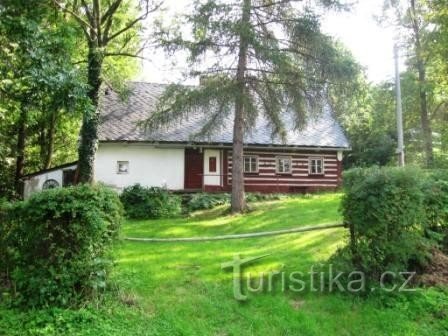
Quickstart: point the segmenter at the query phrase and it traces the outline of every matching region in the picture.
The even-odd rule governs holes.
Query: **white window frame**
[[[308,168],[309,175],[324,175],[325,173],[325,162],[323,157],[309,157],[308,162]],[[313,161],[317,161],[320,160],[321,162],[321,172],[314,172],[312,171],[313,165]],[[316,165],[315,165],[316,167],[318,166]]]
[[[259,163],[258,156],[254,155],[243,155],[243,172],[246,173],[258,173],[259,171]],[[255,160],[256,169],[257,170],[253,171],[251,169],[248,172],[246,169],[246,163],[245,165],[246,158],[248,158],[251,160]],[[249,165],[250,168],[252,167],[252,162],[250,162]]]
[[[129,174],[130,165],[129,161],[117,161],[116,169],[116,173],[119,175],[122,175]],[[120,165],[123,165],[121,164],[126,164],[127,166],[127,171],[123,172],[125,171],[120,171]]]
[[[292,157],[290,156],[276,156],[276,173],[279,174],[292,174]],[[284,159],[289,160],[289,171],[280,171],[280,165],[279,160],[286,160]]]

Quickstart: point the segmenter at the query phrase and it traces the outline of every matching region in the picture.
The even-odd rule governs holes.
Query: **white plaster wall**
[[[100,143],[96,156],[95,163],[95,180],[106,184],[120,191],[125,187],[138,183],[144,186],[149,186],[166,187],[169,189],[184,189],[184,158],[185,156],[183,148],[157,148],[151,145],[141,144],[110,144]],[[117,161],[129,161],[129,172],[126,174],[117,174]]]
[[[204,185],[208,185],[219,186],[221,185],[221,167],[222,169],[220,150],[206,149],[204,151]],[[210,172],[209,167],[209,157],[214,157],[212,156],[216,157],[216,172]]]
[[[24,181],[24,198],[28,198],[32,194],[36,192],[42,191],[43,184],[46,180],[53,179],[58,182],[60,187],[62,187],[63,181],[63,171],[65,170],[76,169],[76,165],[66,167],[56,170],[36,175]]]

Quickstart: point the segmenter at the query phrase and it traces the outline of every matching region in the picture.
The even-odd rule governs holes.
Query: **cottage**
[[[148,186],[162,186],[172,190],[195,191],[230,191],[232,182],[232,117],[224,119],[219,129],[210,136],[195,137],[209,116],[201,111],[178,124],[163,128],[157,131],[148,131],[141,124],[154,110],[158,100],[167,86],[153,83],[133,82],[130,86],[129,99],[123,100],[113,91],[106,92],[102,101],[99,135],[100,142],[95,162],[95,179],[119,190],[136,183]],[[305,192],[326,189],[334,189],[340,184],[343,152],[349,150],[349,144],[339,124],[335,120],[330,109],[327,105],[321,114],[311,119],[303,129],[294,129],[293,122],[286,119],[288,129],[285,143],[278,137],[272,137],[271,127],[263,117],[259,117],[253,130],[245,135],[244,164],[245,190],[263,192]],[[30,176],[25,187],[25,195],[43,187],[46,181],[34,182],[46,178],[46,172],[39,172]],[[63,185],[63,171],[59,175],[59,180],[52,178],[59,185]]]

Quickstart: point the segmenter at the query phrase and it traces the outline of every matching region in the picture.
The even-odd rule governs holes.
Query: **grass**
[[[221,263],[230,261],[236,252],[246,257],[271,254],[245,270],[254,273],[265,271],[308,272],[311,266],[324,262],[345,240],[344,228],[323,231],[250,239],[194,243],[148,243],[122,242],[116,247],[117,264],[112,278],[119,289],[97,309],[91,306],[78,310],[41,310],[24,312],[0,309],[0,335],[214,335],[426,335],[448,335],[446,304],[447,294],[437,290],[424,290],[404,296],[373,296],[367,299],[341,294],[296,293],[289,291],[283,292],[277,283],[272,292],[248,293],[248,301],[238,302],[232,297],[232,272],[221,270]],[[124,228],[123,235],[135,237],[171,237],[206,236],[282,229],[306,225],[342,222],[338,210],[340,194],[324,194],[310,197],[296,197],[278,201],[256,203],[249,214],[236,216],[223,215],[225,209],[221,207],[210,211],[199,212],[190,217],[171,220],[129,221]]]

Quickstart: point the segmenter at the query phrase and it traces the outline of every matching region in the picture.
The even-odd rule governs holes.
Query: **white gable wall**
[[[183,148],[158,148],[152,145],[142,144],[124,144],[100,143],[96,156],[95,163],[95,180],[103,183],[120,191],[126,187],[138,183],[144,186],[149,186],[166,187],[169,189],[184,189],[184,158],[185,156]],[[117,174],[117,161],[129,161],[129,170],[127,174]]]
[[[25,180],[24,181],[24,198],[30,197],[33,193],[37,192],[42,191],[42,187],[45,181],[52,179],[58,182],[59,186],[63,186],[63,170],[71,170],[76,169],[76,165],[66,167],[59,169],[48,171],[41,174],[35,175]]]

